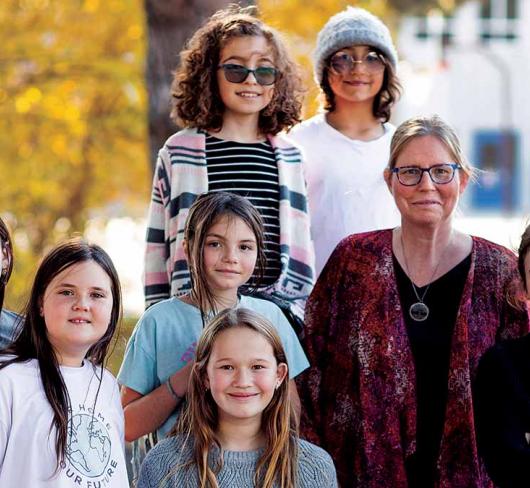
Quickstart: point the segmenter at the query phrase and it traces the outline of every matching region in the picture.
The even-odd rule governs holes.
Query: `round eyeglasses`
[[[258,84],[266,87],[275,83],[278,72],[276,68],[269,66],[262,66],[252,69],[246,67],[242,65],[234,64],[222,64],[217,67],[223,70],[225,78],[228,82],[235,83],[243,83],[251,72],[253,74]]]
[[[438,184],[448,184],[454,179],[455,171],[462,169],[462,165],[455,163],[446,163],[434,165],[428,168],[422,168],[415,166],[411,166],[395,167],[391,169],[392,173],[396,174],[399,182],[405,186],[414,186],[420,183],[424,173],[428,173],[433,183]]]
[[[348,53],[339,51],[331,57],[329,64],[330,69],[337,74],[342,75],[346,75],[352,72],[357,64],[363,67],[368,73],[378,73],[384,70],[386,63],[383,56],[376,52],[369,52],[360,59],[356,59]]]

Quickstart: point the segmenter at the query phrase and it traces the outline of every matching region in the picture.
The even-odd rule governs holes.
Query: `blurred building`
[[[398,36],[398,47],[401,59],[400,72],[405,91],[394,118],[397,123],[415,114],[438,113],[455,127],[464,145],[465,150],[472,163],[482,170],[476,183],[466,194],[466,208],[474,213],[530,214],[530,1],[522,0],[467,1],[450,16],[435,12],[426,17],[404,17]]]

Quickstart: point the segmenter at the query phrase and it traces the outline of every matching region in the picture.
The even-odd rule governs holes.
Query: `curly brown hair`
[[[393,65],[386,58],[382,52],[374,48],[374,50],[382,57],[385,62],[385,69],[383,81],[381,89],[373,100],[373,115],[384,122],[386,122],[390,119],[392,106],[397,102],[402,92],[402,88]],[[330,86],[328,78],[329,70],[329,66],[331,58],[335,53],[334,53],[327,58],[323,74],[321,87],[323,98],[323,109],[327,111],[332,112],[336,107],[335,96]]]
[[[219,131],[223,124],[224,105],[220,96],[216,76],[221,50],[230,39],[247,36],[264,36],[273,53],[276,68],[278,72],[271,102],[259,113],[258,128],[261,134],[276,134],[284,129],[288,129],[300,121],[303,92],[301,78],[297,67],[287,51],[279,34],[256,17],[256,9],[252,7],[243,8],[233,5],[228,8],[217,12],[200,28],[196,31],[180,54],[181,63],[174,75],[172,86],[172,106],[171,117],[178,126],[193,127],[205,130]]]

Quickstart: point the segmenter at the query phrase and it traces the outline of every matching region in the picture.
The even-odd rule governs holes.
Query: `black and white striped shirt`
[[[210,135],[206,135],[206,155],[209,191],[228,191],[248,198],[260,213],[264,221],[265,233],[265,250],[267,261],[262,287],[275,283],[280,274],[280,238],[279,205],[279,189],[278,168],[272,147],[268,141],[253,143],[243,143],[222,140]]]

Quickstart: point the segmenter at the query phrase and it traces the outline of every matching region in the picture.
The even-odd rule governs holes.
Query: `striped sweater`
[[[205,148],[205,135],[197,130],[188,128],[172,135],[160,150],[155,171],[148,221],[144,276],[146,307],[170,296],[186,293],[190,288],[189,274],[182,244],[186,218],[190,207],[199,195],[208,191],[208,179]],[[278,166],[280,193],[280,234],[281,272],[277,282],[262,291],[288,301],[296,314],[302,317],[306,299],[314,285],[314,254],[310,234],[310,223],[307,207],[307,199],[300,152],[282,137],[278,135],[268,137],[274,151]]]

